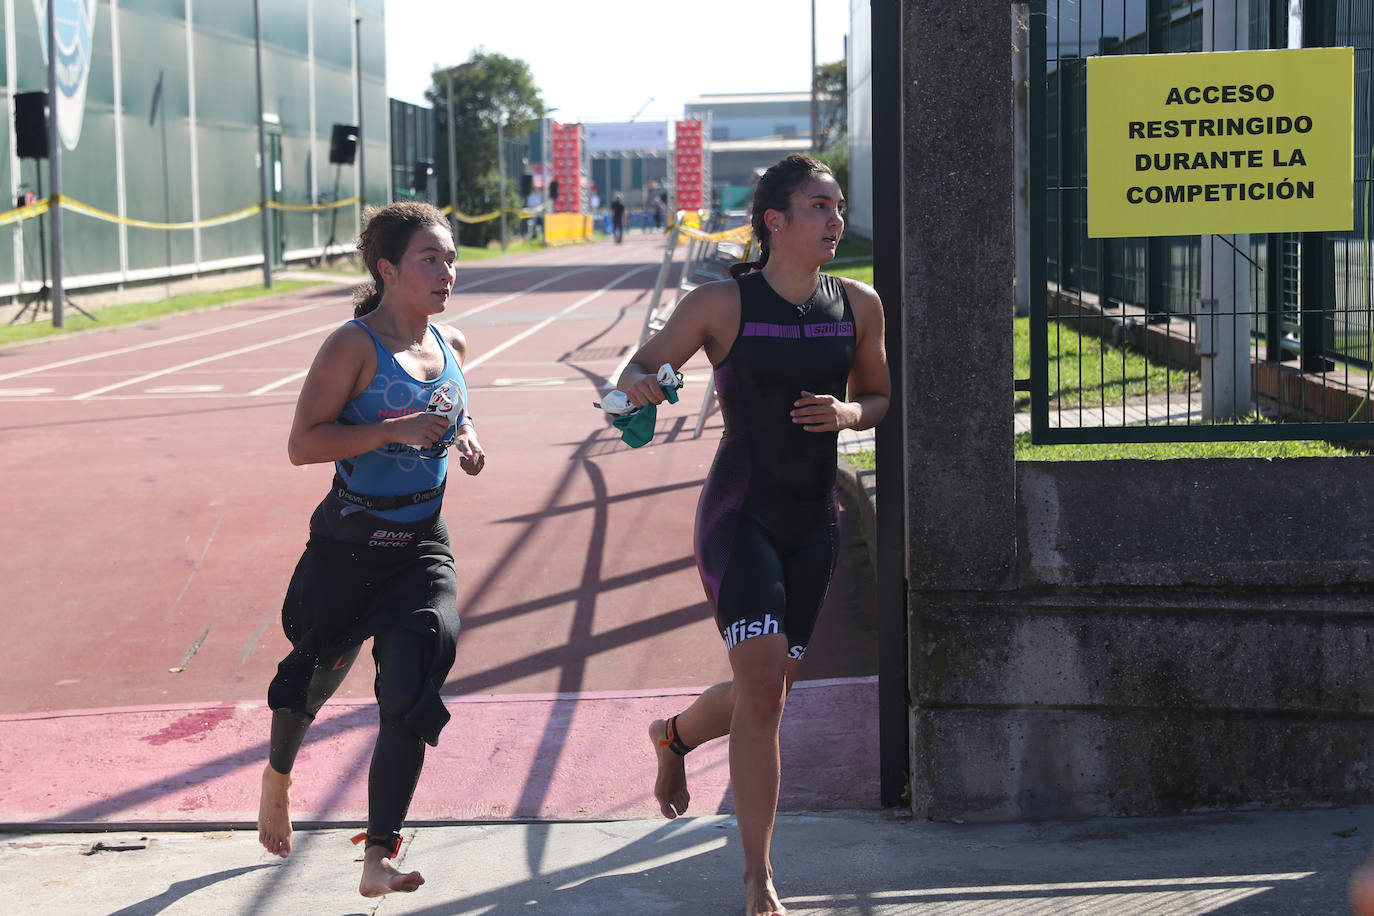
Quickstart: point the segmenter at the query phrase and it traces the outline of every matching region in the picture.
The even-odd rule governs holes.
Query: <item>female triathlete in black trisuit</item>
[[[699,500],[695,539],[698,568],[725,645],[734,678],[709,688],[682,713],[649,726],[659,762],[655,793],[666,818],[683,814],[689,802],[683,758],[697,744],[728,734],[731,783],[744,854],[747,916],[786,913],[773,885],[769,854],[780,776],[778,733],[783,706],[816,621],[837,557],[836,446],[840,428],[870,429],[884,416],[890,394],[881,303],[871,286],[819,273],[833,257],[844,226],[842,193],[828,166],[805,156],[791,156],[766,171],[755,189],[751,220],[761,259],[732,268],[734,279],[703,285],[682,298],[665,327],[637,352],[617,383],[635,405],[662,403],[665,397],[652,368],[668,363],[677,369],[701,348],[711,360],[726,430]]]
[[[354,319],[332,333],[320,349],[302,385],[287,447],[292,464],[334,462],[335,484],[311,517],[310,536],[286,593],[282,625],[293,646],[267,691],[273,714],[269,760],[262,777],[258,835],[266,850],[285,857],[291,850],[289,788],[296,755],[315,715],[343,680],[366,638],[372,637],[380,724],[369,775],[369,812],[360,893],[370,897],[418,888],[424,880],[418,872],[402,873],[396,866],[402,826],[422,768],[425,743],[433,745],[449,717],[439,694],[454,659],[458,622],[454,561],[440,508],[450,446],[468,475],[481,472],[486,459],[466,410],[466,385],[461,370],[467,351],[465,338],[453,327],[429,323],[444,308],[453,284],[456,251],[444,217],[431,206],[406,202],[373,211],[358,244],[374,283],[361,291]]]

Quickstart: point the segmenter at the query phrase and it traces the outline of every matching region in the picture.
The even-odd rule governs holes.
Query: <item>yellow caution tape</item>
[[[6,225],[35,217],[47,212],[49,208],[49,200],[45,198],[34,203],[5,212],[0,214],[0,225]]]
[[[746,223],[740,226],[714,233],[708,233],[700,228],[707,217],[707,211],[682,211],[681,215],[670,222],[666,230],[670,232],[675,230],[686,236],[699,239],[718,241],[726,240],[748,242],[752,234],[752,226]]]
[[[63,208],[112,223],[141,228],[164,230],[183,230],[216,226],[232,222],[249,217],[260,212],[261,204],[255,204],[221,216],[199,221],[168,223],[123,218],[75,200],[64,195],[57,195],[60,204]]]
[[[359,202],[360,198],[356,196],[326,204],[290,204],[273,201],[268,202],[268,208],[284,211],[303,212],[323,211],[352,205]]]
[[[456,211],[451,211],[457,220],[465,224],[476,224],[490,221],[499,218],[501,214],[500,209],[489,213],[478,216],[468,216]]]
[[[702,240],[715,241],[728,241],[749,242],[752,236],[752,228],[749,224],[714,233],[708,233],[685,225],[679,224],[677,231],[686,236]]]
[[[498,219],[503,211],[499,209],[477,216],[470,216],[455,210],[452,205],[447,205],[439,209],[444,216],[452,215],[460,222],[471,225]],[[505,208],[504,212],[523,218],[531,218],[537,216],[542,212],[542,208],[515,208]]]
[[[121,217],[63,195],[56,195],[61,206],[65,209],[108,222],[134,227],[158,230],[183,230],[214,227],[250,217],[261,212],[263,204],[255,204],[227,214],[199,221],[171,222],[158,222]],[[265,202],[269,209],[294,212],[312,212],[325,211],[361,203],[357,196],[325,204],[290,204],[273,201]],[[50,200],[42,199],[33,204],[0,214],[0,226],[38,216],[50,209]],[[482,215],[470,216],[455,211],[452,206],[446,206],[440,211],[446,215],[453,214],[458,221],[467,224],[483,223],[499,218],[503,211],[499,209]],[[523,218],[531,218],[541,214],[542,208],[506,208],[504,212]]]

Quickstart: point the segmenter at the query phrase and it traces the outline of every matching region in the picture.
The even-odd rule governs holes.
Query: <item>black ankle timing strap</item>
[[[659,746],[664,746],[680,756],[684,756],[689,752],[695,749],[695,746],[689,746],[682,741],[676,727],[676,715],[666,720],[665,738],[658,741]]]

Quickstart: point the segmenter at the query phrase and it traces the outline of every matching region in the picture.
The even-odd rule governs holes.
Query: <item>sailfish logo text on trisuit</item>
[[[75,150],[81,134],[88,80],[90,74],[94,32],[98,0],[52,0],[54,4],[56,67],[56,98],[52,107],[57,119],[58,132],[66,149]],[[45,0],[34,0],[43,60],[46,65],[48,56],[47,7]]]
[[[853,337],[855,333],[853,322],[845,321],[812,323],[798,326],[773,323],[748,321],[744,323],[740,336],[749,337],[774,337],[792,339],[827,337]]]

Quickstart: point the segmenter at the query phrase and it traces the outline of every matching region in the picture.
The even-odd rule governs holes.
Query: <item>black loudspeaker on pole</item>
[[[15,132],[17,155],[20,159],[47,159],[49,155],[48,134],[48,93],[44,91],[16,93],[14,97],[15,111]]]
[[[429,179],[433,172],[433,164],[432,160],[422,159],[417,159],[414,164],[413,188],[415,192],[422,194],[426,193],[428,188]]]
[[[355,160],[358,136],[358,129],[356,125],[340,124],[333,124],[330,147],[329,163],[339,165],[352,165]]]

